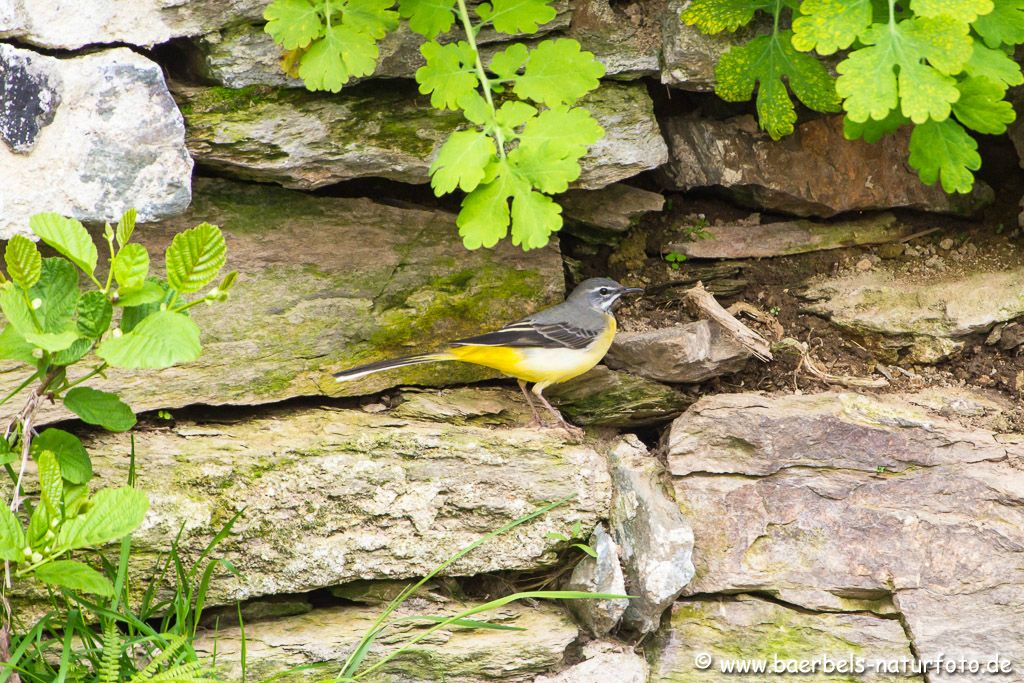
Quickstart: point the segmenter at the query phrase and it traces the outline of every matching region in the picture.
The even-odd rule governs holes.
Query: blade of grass
[[[524,631],[529,629],[520,627],[483,621],[464,619],[460,619],[449,623],[455,626],[459,626],[468,629],[486,629],[516,631]],[[446,621],[448,617],[436,615],[413,615],[396,619],[394,623],[403,622],[407,622],[426,621],[436,623]]]
[[[64,639],[62,647],[62,654],[58,674],[52,683],[64,683],[69,670],[72,651],[72,638],[75,632],[75,621],[79,616],[78,610],[71,610],[68,614],[67,621],[65,627]]]

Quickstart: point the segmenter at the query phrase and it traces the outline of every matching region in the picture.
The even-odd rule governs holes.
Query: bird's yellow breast
[[[528,348],[466,345],[451,348],[448,353],[455,359],[495,369],[507,375],[529,382],[542,383],[548,385],[567,381],[590,370],[604,357],[614,338],[617,325],[613,316],[607,315],[608,324],[604,332],[585,348],[579,349],[557,348]]]

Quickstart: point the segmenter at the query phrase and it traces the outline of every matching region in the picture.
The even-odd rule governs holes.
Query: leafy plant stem
[[[106,237],[110,254],[110,258],[108,272],[105,286],[101,290],[106,296],[109,292],[113,281],[114,267],[113,267],[116,254],[114,246],[114,238],[112,233]]]
[[[110,366],[105,361],[82,377],[70,383],[66,383],[61,386],[59,390],[63,392],[81,384],[95,376],[102,373]]]
[[[476,41],[476,32],[471,21],[465,0],[457,0],[459,18],[465,30],[467,42],[475,54],[475,68],[485,100],[490,110],[492,121],[496,116],[496,111],[493,100],[490,81],[485,71]],[[503,160],[506,156],[503,134],[498,126],[494,126],[493,133],[499,155]]]

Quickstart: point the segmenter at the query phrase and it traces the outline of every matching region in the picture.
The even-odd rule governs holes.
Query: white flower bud
[[[35,358],[40,359],[42,358],[44,353],[42,349],[40,348],[34,348],[32,352],[32,356]]]
[[[36,298],[31,301],[32,308],[38,310],[42,305],[42,299],[40,298]]]
[[[37,552],[33,552],[31,556],[32,563],[36,563],[40,562],[44,558],[41,554]]]
[[[119,327],[114,329],[112,334],[114,338],[118,338],[122,336],[123,334],[122,330]]]

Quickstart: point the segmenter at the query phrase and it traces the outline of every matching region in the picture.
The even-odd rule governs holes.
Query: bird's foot
[[[563,420],[558,426],[566,431],[572,439],[578,442],[583,440],[587,434],[583,428],[568,423]]]

